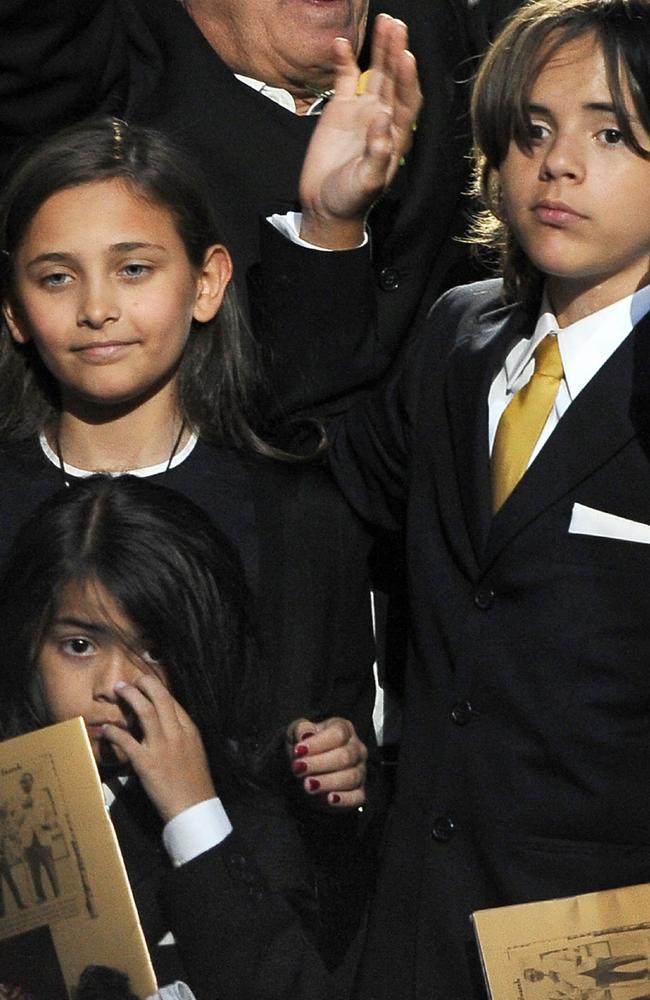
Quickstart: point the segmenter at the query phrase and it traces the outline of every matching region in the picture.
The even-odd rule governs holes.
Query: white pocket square
[[[639,522],[606,512],[588,507],[579,503],[574,503],[569,529],[569,533],[581,534],[646,544],[650,544],[650,524]]]

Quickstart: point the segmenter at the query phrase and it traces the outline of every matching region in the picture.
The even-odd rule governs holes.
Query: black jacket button
[[[459,726],[463,726],[470,722],[473,712],[472,704],[468,701],[462,701],[457,703],[452,707],[451,714],[451,718],[454,723]]]
[[[383,291],[390,292],[397,290],[400,284],[400,273],[396,268],[387,266],[382,268],[379,272],[378,277],[378,282],[380,287]]]
[[[456,825],[450,817],[443,816],[436,819],[431,831],[433,839],[441,843],[448,842],[454,835],[456,831]]]
[[[482,610],[486,610],[490,608],[494,602],[495,594],[492,588],[488,586],[481,586],[476,591],[474,595],[474,602],[477,607]]]

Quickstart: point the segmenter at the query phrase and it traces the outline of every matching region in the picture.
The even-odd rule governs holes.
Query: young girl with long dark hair
[[[94,476],[56,494],[24,526],[12,548],[0,586],[0,641],[2,648],[0,731],[5,738],[82,715],[102,778],[108,780],[124,774],[125,785],[111,780],[116,797],[110,809],[160,985],[178,978],[188,983],[199,999],[327,997],[327,974],[307,935],[316,932],[315,891],[303,850],[281,799],[269,790],[255,769],[251,735],[257,731],[266,696],[266,679],[256,646],[248,592],[240,562],[232,546],[198,507],[181,495],[137,477]]]

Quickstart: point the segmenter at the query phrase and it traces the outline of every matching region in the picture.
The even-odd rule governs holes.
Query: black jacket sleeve
[[[235,829],[224,842],[170,873],[163,888],[162,903],[172,929],[191,986],[198,1000],[322,1000],[331,996],[332,984],[315,945],[318,930],[317,903],[314,883],[298,837],[281,804],[260,790],[255,808],[240,804],[227,806]]]
[[[254,327],[262,344],[271,397],[265,409],[266,414],[332,416],[345,410],[352,395],[374,382],[388,366],[391,358],[377,337],[376,300],[369,245],[357,249],[330,252],[306,248],[292,242],[263,219],[260,226],[260,261],[249,274],[249,293]]]

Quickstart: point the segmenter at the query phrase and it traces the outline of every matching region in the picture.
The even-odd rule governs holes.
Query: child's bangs
[[[640,86],[635,74],[636,64],[619,32],[614,30],[614,26],[607,22],[585,28],[580,22],[571,22],[564,26],[555,28],[540,42],[532,56],[525,86],[519,90],[519,99],[513,104],[512,113],[511,137],[524,148],[530,145],[530,96],[535,83],[545,66],[559,56],[563,48],[573,42],[592,35],[594,46],[601,49],[605,65],[609,90],[618,125],[627,144],[639,155],[645,158],[650,157],[650,151],[641,144],[632,127],[631,118],[635,112],[645,131],[650,133],[650,116],[645,98],[646,87]],[[644,74],[647,75],[647,58],[642,63]],[[629,103],[631,98],[633,106],[632,115]]]
[[[645,159],[650,156],[650,149],[643,145],[633,127],[631,117],[636,117],[645,132],[650,136],[650,62],[647,57],[650,46],[650,4],[645,0],[634,0],[630,3],[615,2],[599,4],[552,0],[546,3],[533,4],[518,13],[488,55],[477,77],[472,114],[478,153],[485,158],[489,170],[498,170],[513,139],[524,148],[529,145],[530,95],[542,68],[568,44],[591,34],[603,53],[611,98],[619,127],[628,146]]]

